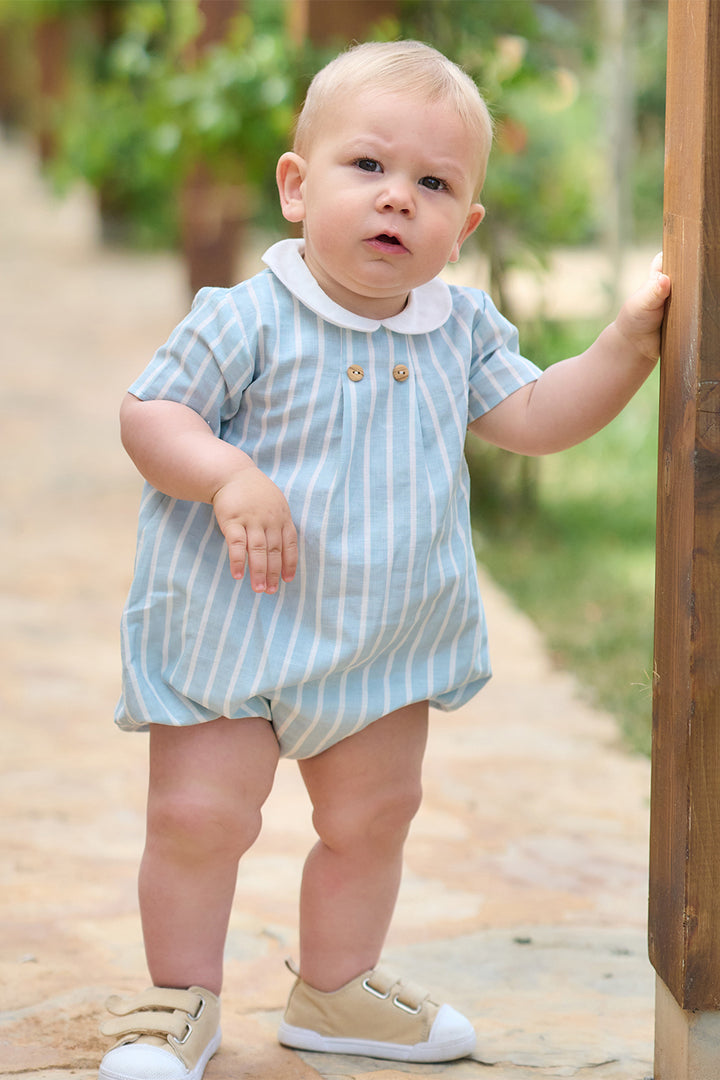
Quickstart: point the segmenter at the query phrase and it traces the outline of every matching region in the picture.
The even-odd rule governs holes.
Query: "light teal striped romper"
[[[215,434],[245,450],[286,495],[299,536],[297,577],[273,595],[257,594],[231,578],[224,540],[210,506],[173,499],[146,485],[141,505],[135,573],[122,621],[123,689],[115,720],[124,730],[144,730],[150,724],[188,725],[219,717],[261,716],[271,721],[285,757],[311,757],[398,707],[425,699],[441,709],[455,709],[474,695],[490,677],[486,632],[471,541],[468,474],[463,453],[466,425],[538,375],[538,369],[518,354],[516,332],[481,291],[448,286],[438,278],[414,291],[404,312],[381,323],[346,312],[322,292],[302,261],[300,240],[277,243],[264,256],[269,268],[232,289],[202,289],[189,313],[129,391],[141,399],[168,399],[186,404],[203,416]]]

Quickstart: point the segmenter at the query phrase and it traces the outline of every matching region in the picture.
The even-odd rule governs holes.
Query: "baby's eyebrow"
[[[344,145],[343,149],[346,153],[353,154],[357,156],[379,156],[388,149],[380,143],[378,139],[368,135],[367,137],[354,138]]]
[[[425,168],[426,174],[434,175],[455,180],[462,179],[465,175],[465,170],[458,162],[453,159],[436,159]]]

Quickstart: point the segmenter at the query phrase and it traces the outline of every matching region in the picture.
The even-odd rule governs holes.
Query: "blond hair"
[[[492,121],[487,107],[474,81],[458,66],[437,50],[419,41],[406,40],[393,42],[370,42],[353,46],[336,57],[317,73],[311,83],[296,124],[293,150],[303,156],[307,155],[321,123],[324,108],[335,101],[339,95],[351,96],[368,89],[375,91],[414,96],[426,103],[444,102],[450,104],[467,127],[478,152],[478,192],[483,184],[493,136]]]

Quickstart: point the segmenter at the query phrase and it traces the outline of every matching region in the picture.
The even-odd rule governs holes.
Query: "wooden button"
[[[393,378],[399,382],[403,382],[407,380],[409,376],[409,370],[407,366],[403,364],[397,364],[393,369]]]
[[[364,369],[357,365],[352,365],[347,368],[347,376],[353,381],[357,382],[363,379],[364,375]]]

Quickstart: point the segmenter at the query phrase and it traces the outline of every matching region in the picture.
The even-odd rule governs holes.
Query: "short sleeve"
[[[472,357],[469,376],[468,424],[483,415],[521,387],[536,380],[541,373],[541,369],[520,354],[517,328],[499,312],[487,294],[475,293],[482,300],[478,303],[473,323],[472,346]]]
[[[171,400],[187,406],[203,417],[216,435],[220,435],[222,424],[238,413],[243,392],[253,379],[255,350],[252,343],[256,337],[254,312],[244,318],[237,289],[203,288],[196,296],[190,312],[158,350],[145,370],[128,389],[130,393],[142,400]]]

